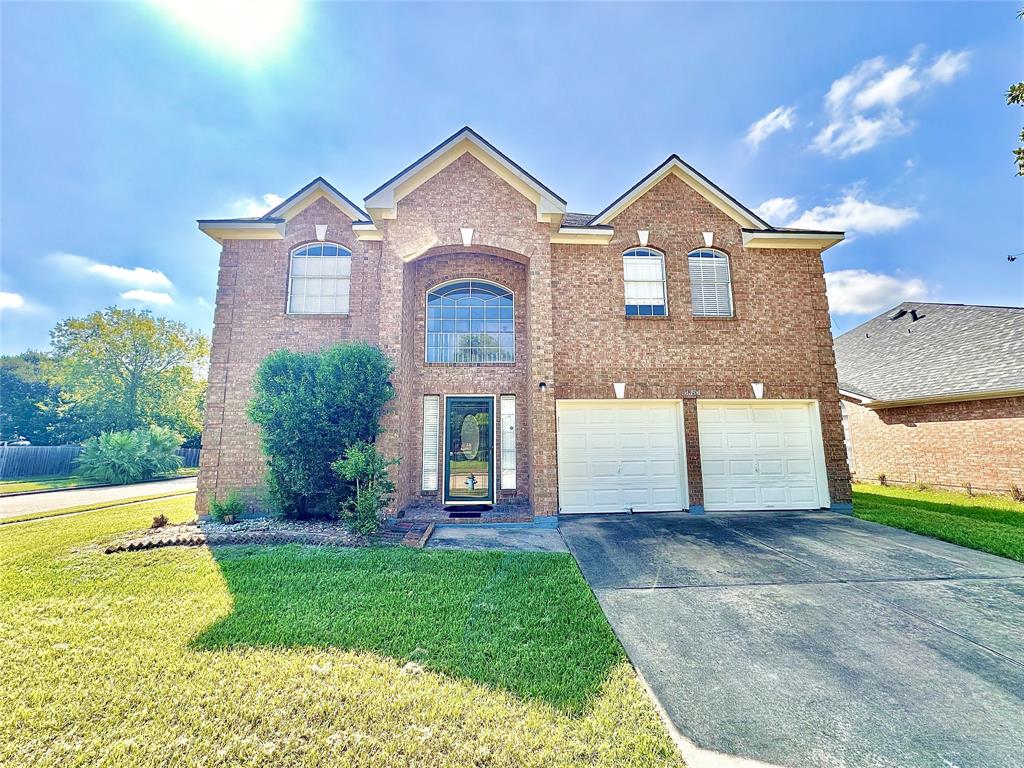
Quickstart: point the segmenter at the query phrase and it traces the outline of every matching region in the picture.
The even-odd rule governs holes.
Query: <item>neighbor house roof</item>
[[[971,399],[1024,392],[1024,308],[917,302],[906,302],[840,336],[834,342],[840,390],[858,397],[875,407],[907,401]]]

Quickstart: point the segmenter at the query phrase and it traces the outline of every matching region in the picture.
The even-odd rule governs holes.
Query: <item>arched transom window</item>
[[[690,253],[688,257],[692,304],[692,312],[693,316],[718,317],[731,317],[733,313],[730,270],[728,256],[720,251],[709,249],[701,249]]]
[[[664,256],[661,252],[651,248],[642,247],[628,250],[623,255],[623,269],[625,289],[625,315],[630,316],[667,316],[665,284],[665,269]]]
[[[438,286],[428,292],[426,312],[426,363],[460,363],[469,364],[512,363],[515,358],[514,308],[512,292],[496,284],[478,280],[461,280]]]
[[[312,243],[292,250],[289,277],[288,314],[348,314],[351,270],[351,252],[343,246],[332,243]]]

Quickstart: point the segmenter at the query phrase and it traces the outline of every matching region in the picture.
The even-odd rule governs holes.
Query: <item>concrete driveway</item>
[[[793,513],[679,514],[562,518],[560,530],[630,657],[685,740],[690,765],[729,765],[726,754],[783,766],[997,768],[1024,765],[1024,565],[836,513]]]

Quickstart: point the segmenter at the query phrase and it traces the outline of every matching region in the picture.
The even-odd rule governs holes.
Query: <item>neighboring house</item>
[[[465,127],[368,195],[362,209],[320,177],[260,218],[199,221],[201,230],[222,244],[198,508],[205,511],[211,494],[261,484],[264,468],[257,429],[245,416],[254,369],[274,349],[314,350],[354,338],[377,344],[396,362],[396,401],[379,442],[384,452],[402,459],[396,470],[398,511],[444,517],[443,506],[483,508],[482,519],[526,519],[549,524],[560,513],[849,507],[850,491],[820,251],[842,240],[842,233],[774,228],[674,155],[595,215],[567,212],[564,200],[470,129]]]
[[[884,474],[887,481],[1000,491],[1005,493],[1013,484],[1024,488],[1024,308],[906,302],[838,337],[834,344],[851,445],[851,468],[857,481],[875,481]]]

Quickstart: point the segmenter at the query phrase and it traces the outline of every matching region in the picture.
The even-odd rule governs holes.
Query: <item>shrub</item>
[[[345,456],[332,464],[332,468],[339,476],[353,484],[355,493],[342,506],[343,515],[350,523],[353,529],[360,533],[372,533],[379,528],[386,508],[395,490],[388,468],[399,463],[398,459],[387,459],[373,444],[361,441],[354,444],[346,451]]]
[[[245,499],[239,491],[235,490],[230,490],[222,500],[211,498],[209,508],[210,517],[217,522],[233,521],[239,519],[248,509]]]
[[[1024,502],[1024,490],[1018,485],[1012,484],[1010,488],[1010,495],[1013,500],[1017,502]]]
[[[86,441],[77,462],[78,473],[87,479],[110,484],[125,484],[137,482],[176,470],[181,466],[181,461],[176,452],[182,439],[169,429],[161,427],[150,427],[131,431],[109,432]]]
[[[880,473],[877,478],[880,485],[885,486],[887,485],[887,477],[885,473]]]
[[[159,514],[153,518],[153,521],[151,525],[151,529],[159,529],[164,527],[169,524],[169,520],[165,514]]]
[[[309,354],[280,350],[266,357],[258,367],[254,381],[255,395],[249,406],[249,416],[261,429],[262,448],[268,460],[267,488],[273,505],[287,518],[336,517],[342,503],[352,493],[351,485],[331,469],[331,464],[358,441],[372,441],[378,436],[380,419],[394,392],[389,380],[393,370],[392,362],[380,349],[361,342],[334,346],[319,353]]]

